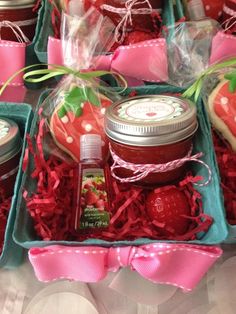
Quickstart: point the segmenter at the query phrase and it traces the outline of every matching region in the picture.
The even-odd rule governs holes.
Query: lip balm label
[[[152,98],[144,98],[146,99],[141,99],[128,101],[124,103],[119,107],[118,112],[118,117],[131,121],[135,121],[140,122],[138,121],[148,122],[152,121],[152,122],[165,120],[169,120],[177,117],[184,113],[185,110],[181,104],[170,99],[170,100],[166,101],[166,99],[160,99],[156,100]]]
[[[107,193],[105,190],[105,178],[104,169],[94,168],[93,169],[89,168],[90,169],[83,169],[82,176],[81,202],[81,211],[82,209],[80,220],[80,224],[79,228],[82,229],[92,228],[90,229],[99,228],[104,228],[109,226],[109,219],[110,221],[108,210],[108,200]]]

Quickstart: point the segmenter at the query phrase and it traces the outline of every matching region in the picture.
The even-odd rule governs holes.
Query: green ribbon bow
[[[119,92],[123,92],[127,87],[127,82],[119,73],[106,71],[93,71],[83,72],[69,68],[65,66],[45,64],[35,64],[23,68],[18,71],[11,76],[4,84],[0,90],[0,96],[5,89],[14,78],[21,73],[34,68],[41,66],[48,66],[51,68],[43,69],[39,69],[33,70],[28,72],[23,75],[23,79],[27,82],[34,83],[42,82],[60,75],[72,75],[82,80],[86,81],[90,83],[101,90],[107,91],[108,89],[106,87],[99,85],[97,79],[109,74],[116,78],[116,81],[123,83],[124,89]]]
[[[194,101],[197,102],[201,92],[205,78],[209,75],[213,74],[222,69],[229,67],[236,66],[236,57],[229,59],[221,63],[216,64],[211,66],[201,74],[199,78],[181,95],[186,98],[190,98],[194,96]],[[236,88],[236,70],[234,70],[224,75],[224,78],[230,81],[229,87],[229,91],[232,93],[235,92]]]
[[[127,87],[127,83],[125,79],[119,74],[115,72],[103,71],[93,71],[83,72],[72,69],[64,66],[56,65],[43,64],[45,66],[50,66],[50,68],[44,69],[40,69],[32,70],[28,72],[23,75],[23,79],[27,82],[34,83],[42,82],[55,77],[62,75],[71,75],[84,81],[88,82],[88,86],[85,85],[81,87],[75,85],[69,91],[65,93],[64,104],[60,108],[58,112],[59,117],[61,118],[66,115],[67,112],[72,111],[77,117],[82,115],[83,110],[82,107],[83,102],[88,101],[95,106],[100,106],[100,100],[96,92],[94,92],[94,88],[104,92],[111,92],[108,88],[100,85],[98,79],[105,75],[109,74],[111,75],[123,83],[124,87],[119,93],[123,92]],[[36,67],[42,66],[42,64],[35,64],[36,65],[31,65],[21,69],[12,75],[5,83],[0,90],[0,95],[1,95],[10,82],[18,75],[24,71],[32,69]]]

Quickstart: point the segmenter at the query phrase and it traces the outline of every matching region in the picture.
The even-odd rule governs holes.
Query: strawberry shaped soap
[[[91,87],[84,87],[82,88],[75,86],[63,97],[63,101],[55,108],[50,120],[50,130],[55,142],[61,149],[69,154],[74,160],[79,161],[80,159],[80,136],[88,133],[101,135],[103,142],[103,157],[106,158],[108,151],[108,145],[104,131],[104,116],[106,108],[113,102],[101,94],[96,93]]]
[[[146,210],[149,217],[151,221],[155,221],[158,223],[163,224],[163,228],[160,228],[160,233],[165,236],[182,235],[188,231],[190,220],[184,216],[191,216],[191,209],[188,203],[188,200],[184,193],[173,186],[169,187],[156,189],[148,194],[146,200]]]

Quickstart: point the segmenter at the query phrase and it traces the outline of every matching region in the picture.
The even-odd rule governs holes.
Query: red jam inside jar
[[[137,2],[133,4],[131,9],[132,13],[132,23],[128,22],[126,26],[126,31],[136,31],[153,32],[157,30],[156,26],[155,24],[162,19],[156,17],[162,14],[163,0],[150,0],[147,2],[143,1]],[[129,12],[126,6],[127,0],[104,0],[102,1],[95,1],[95,6],[99,7],[102,11],[104,15],[110,18],[115,25],[117,25],[121,22],[125,15],[125,12]],[[138,13],[138,11],[134,13],[135,10],[139,10],[142,9],[147,11],[144,13]],[[123,12],[119,10],[119,9],[123,9]],[[104,7],[105,4],[109,7]],[[109,8],[110,5],[113,8]],[[118,9],[117,11],[114,9]]]
[[[141,96],[130,98],[114,104],[106,110],[105,125],[105,130],[110,142],[113,152],[119,157],[126,162],[136,164],[164,164],[187,156],[190,151],[193,144],[193,137],[198,127],[196,108],[192,102],[181,98],[161,95],[154,95],[150,96]],[[187,167],[186,162],[183,165],[169,171],[163,172],[155,172],[149,173],[145,178],[133,183],[145,186],[165,185],[175,182],[185,175]],[[115,170],[115,174],[121,178],[133,177],[133,171],[123,167],[121,167]]]
[[[19,162],[21,154],[22,142],[18,125],[13,121],[4,117],[5,118],[0,118],[0,199],[9,197],[13,195],[16,176],[18,171],[19,166]]]
[[[36,2],[35,0],[0,0],[0,22],[9,21],[17,25],[22,31],[27,38],[32,41],[35,33],[35,29],[37,21],[37,12],[33,10]],[[18,40],[13,30],[9,25],[3,25],[0,30],[1,35],[1,39],[5,40],[14,41],[18,41]],[[15,30],[19,35],[19,33],[15,28]]]

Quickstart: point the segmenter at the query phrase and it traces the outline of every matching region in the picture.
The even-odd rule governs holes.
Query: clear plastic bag
[[[204,70],[208,67],[211,51],[212,39],[220,28],[220,25],[215,21],[208,18],[196,21],[192,21],[176,24],[175,26],[167,28],[164,32],[164,36],[167,42],[168,66],[169,76],[169,83],[176,86],[182,87],[186,87],[195,81]]]
[[[51,94],[47,97],[42,106],[43,110],[42,115],[46,120],[50,130],[51,135],[54,141],[60,149],[68,154],[76,161],[80,161],[80,135],[88,133],[101,135],[103,143],[103,156],[105,159],[108,151],[103,125],[103,120],[106,108],[115,100],[119,98],[118,94],[107,88],[105,84],[100,78],[101,73],[92,71],[95,62],[100,61],[95,57],[107,49],[113,44],[112,33],[113,25],[108,18],[104,18],[95,8],[91,8],[81,16],[71,16],[67,14],[63,14],[62,18],[61,33],[64,63],[71,74],[66,75]]]

